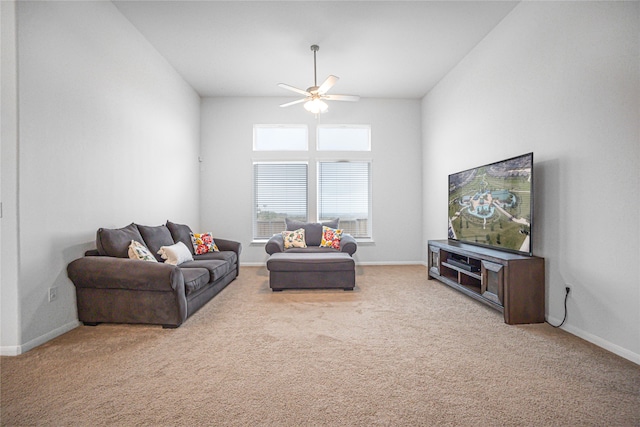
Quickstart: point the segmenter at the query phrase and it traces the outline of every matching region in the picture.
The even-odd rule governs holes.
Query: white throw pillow
[[[157,253],[164,259],[166,264],[179,265],[185,262],[193,260],[192,254],[185,244],[181,242],[179,242],[170,246],[162,246]]]

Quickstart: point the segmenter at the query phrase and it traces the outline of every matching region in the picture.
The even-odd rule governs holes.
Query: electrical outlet
[[[57,287],[52,287],[50,288],[49,289],[49,302],[55,301],[57,299],[58,295],[57,293],[58,289]]]

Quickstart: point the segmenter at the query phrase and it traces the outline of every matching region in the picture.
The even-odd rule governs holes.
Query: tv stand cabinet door
[[[429,271],[439,276],[440,274],[440,248],[429,245],[428,247],[429,255]]]
[[[482,260],[481,275],[482,278],[481,283],[481,294],[484,298],[504,306],[504,300],[503,296],[504,292],[504,265],[495,263],[484,260]]]

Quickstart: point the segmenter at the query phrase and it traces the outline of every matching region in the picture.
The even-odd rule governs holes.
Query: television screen
[[[449,239],[521,254],[532,255],[531,235],[533,206],[533,152],[520,156],[449,175],[448,232]]]

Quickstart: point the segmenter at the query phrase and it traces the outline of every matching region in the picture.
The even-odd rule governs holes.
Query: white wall
[[[420,100],[374,99],[363,99],[356,103],[331,102],[329,112],[319,116],[319,123],[346,124],[371,124],[372,152],[364,154],[364,158],[372,159],[373,210],[372,215],[374,244],[360,244],[354,260],[358,263],[421,263],[422,249],[422,204],[421,149]],[[252,159],[265,159],[252,153],[253,124],[308,124],[311,150],[315,148],[315,131],[318,121],[300,105],[281,109],[278,104],[291,100],[290,98],[205,98],[202,102],[201,115],[202,157],[201,172],[201,219],[203,227],[217,235],[238,240],[243,244],[241,264],[262,264],[267,258],[263,244],[252,244],[252,214],[253,210]],[[297,154],[291,154],[290,159],[305,159]],[[315,177],[310,176],[310,186],[314,185]],[[309,203],[315,204],[310,192]]]
[[[547,319],[557,324],[563,319],[564,285],[571,284],[566,330],[640,364],[640,181],[640,90],[639,31],[640,2],[522,2],[446,77],[423,99],[424,189],[424,239],[446,238],[446,191],[448,174],[486,163],[533,151],[535,167],[534,254],[546,258]]]
[[[0,65],[1,87],[0,91],[1,111],[0,123],[1,123],[0,149],[1,173],[0,171],[2,210],[0,233],[0,345],[16,349],[20,341],[18,296],[17,211],[17,140],[18,136],[17,99],[17,47],[16,10],[14,1],[0,1]]]
[[[65,273],[67,264],[95,246],[95,232],[100,227],[121,227],[133,222],[156,226],[168,220],[199,225],[198,195],[199,97],[110,2],[19,2],[17,6],[18,50],[18,231],[18,295],[19,319],[6,328],[19,330],[18,342],[5,341],[3,324],[2,353],[18,353],[29,349],[77,325],[75,289]],[[58,300],[48,303],[49,287],[58,287]],[[3,281],[2,288],[13,286]]]

